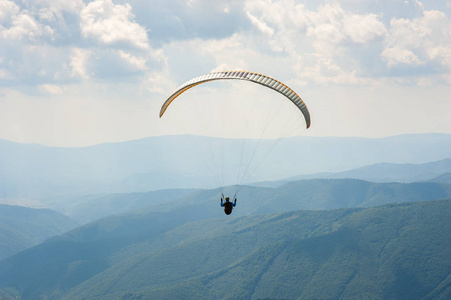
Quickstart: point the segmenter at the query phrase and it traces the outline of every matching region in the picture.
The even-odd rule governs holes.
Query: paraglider
[[[189,89],[201,84],[204,83],[217,80],[243,80],[259,84],[274,90],[284,96],[294,104],[302,113],[306,124],[306,128],[310,128],[310,114],[304,102],[293,90],[283,83],[266,75],[263,75],[258,73],[246,71],[240,71],[222,71],[209,73],[192,79],[181,85],[163,104],[160,110],[159,117],[162,117],[172,102],[183,93]],[[225,203],[224,200],[224,195],[221,196],[221,207],[224,207],[225,214],[229,215],[232,213],[232,209],[236,206],[236,195],[235,193],[234,202],[231,202],[229,197],[225,197]]]
[[[223,207],[224,207],[224,211],[226,215],[230,215],[232,213],[233,207],[237,206],[236,205],[236,200],[237,202],[236,195],[234,198],[234,202],[230,202],[230,198],[229,197],[225,197],[225,203],[224,200],[224,195],[221,196],[221,201],[220,206]]]

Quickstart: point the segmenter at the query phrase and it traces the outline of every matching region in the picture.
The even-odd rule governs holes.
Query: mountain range
[[[25,299],[272,299],[296,299],[300,298],[339,299],[361,298],[370,299],[448,299],[451,295],[451,242],[449,235],[451,228],[451,199],[386,205],[370,208],[356,208],[310,211],[293,211],[281,213],[228,218],[207,219],[195,221],[187,209],[170,211],[166,213],[142,212],[110,217],[81,227],[8,258],[0,262],[0,279],[1,293],[7,297],[19,296]]]
[[[279,140],[227,140],[193,136],[156,137],[142,140],[80,148],[57,148],[0,141],[0,203],[29,205],[37,208],[0,205],[0,299],[376,299],[451,299],[451,293],[451,154],[451,134],[419,134],[376,139],[296,137]],[[232,216],[226,216],[218,203],[222,195],[238,197]],[[230,184],[238,179],[232,169],[243,169],[247,181]],[[261,161],[258,168],[242,162],[250,152],[252,160]],[[252,154],[257,145],[264,156]],[[221,180],[210,170],[226,174]]]
[[[163,190],[144,193],[127,193],[99,195],[92,195],[69,198],[61,198],[58,202],[47,203],[50,207],[68,216],[81,224],[87,223],[111,215],[131,212],[135,210],[159,212],[166,212],[176,208],[184,208],[202,216],[219,217],[224,213],[219,209],[219,200],[222,194],[232,197],[237,192],[238,205],[233,214],[242,216],[254,214],[272,213],[303,209],[310,210],[358,207],[367,207],[392,203],[432,200],[451,197],[451,184],[439,182],[392,183],[377,183],[354,179],[310,179],[290,182],[275,187],[231,186],[222,188],[193,190],[187,189]]]
[[[59,213],[48,209],[34,209],[25,207],[0,204],[0,260],[18,252],[36,245],[53,236],[61,234],[78,226],[78,224],[70,218]]]
[[[379,138],[291,137],[280,140],[246,140],[224,139],[196,136],[163,136],[119,143],[112,143],[80,148],[49,147],[33,144],[22,144],[1,140],[0,145],[0,198],[18,199],[22,198],[33,199],[55,196],[126,192],[145,192],[155,190],[178,188],[208,188],[236,183],[244,184],[251,182],[280,180],[292,176],[330,172],[339,172],[378,163],[414,164],[427,163],[450,158],[451,134],[416,134]]]
[[[375,182],[399,182],[406,183],[422,181],[438,181],[451,183],[448,179],[451,172],[451,158],[447,158],[442,160],[438,161],[421,164],[404,164],[382,163],[374,164],[346,171],[333,173],[324,173],[296,176],[284,180],[284,182],[302,179],[321,178],[333,179],[342,178],[349,178],[358,179]]]

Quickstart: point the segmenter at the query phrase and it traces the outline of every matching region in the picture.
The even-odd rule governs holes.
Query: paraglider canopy
[[[283,95],[287,98],[301,111],[304,116],[307,128],[310,128],[310,114],[304,102],[293,90],[283,83],[268,76],[257,73],[245,71],[222,71],[220,72],[214,72],[191,79],[183,84],[165,101],[161,108],[159,116],[161,118],[170,104],[182,93],[195,86],[209,81],[231,79],[244,80],[263,85],[276,91]]]

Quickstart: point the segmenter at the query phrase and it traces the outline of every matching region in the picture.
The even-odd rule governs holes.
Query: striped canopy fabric
[[[187,90],[197,85],[207,82],[215,80],[232,79],[249,81],[263,85],[276,91],[288,98],[303,114],[306,122],[306,127],[310,128],[310,114],[304,102],[293,90],[283,83],[268,76],[257,73],[245,71],[223,71],[219,72],[214,72],[191,79],[183,84],[165,101],[160,111],[160,119],[173,100]]]

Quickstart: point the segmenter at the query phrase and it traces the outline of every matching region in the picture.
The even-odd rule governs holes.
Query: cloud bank
[[[434,82],[449,84],[451,67],[451,22],[446,11],[427,9],[419,1],[395,1],[405,11],[411,11],[410,16],[385,18],[393,5],[380,4],[378,12],[350,1],[327,1],[310,8],[308,2],[291,0],[277,1],[262,0],[241,2],[229,1],[213,4],[209,1],[158,1],[149,6],[146,1],[116,2],[110,0],[80,1],[20,1],[0,0],[0,75],[4,86],[65,83],[77,82],[82,79],[139,76],[142,80],[157,71],[170,75],[187,73],[174,54],[189,60],[191,51],[204,58],[198,67],[200,73],[223,66],[263,69],[261,61],[270,57],[287,70],[293,81],[304,83],[371,84],[385,77],[394,77],[412,83],[426,76],[434,76]],[[403,76],[407,71],[411,75],[407,81]],[[173,68],[164,70],[171,63]]]
[[[296,90],[302,89],[304,93],[318,89],[318,96],[325,87],[330,90],[367,88],[366,93],[388,87],[398,91],[387,95],[387,99],[410,97],[412,91],[420,86],[443,93],[451,86],[451,5],[449,1],[387,0],[374,1],[332,0],[317,1],[281,0],[210,1],[206,0],[157,0],[150,2],[142,0],[96,0],[92,1],[74,0],[0,0],[0,106],[8,120],[17,119],[17,111],[31,109],[36,99],[45,100],[51,111],[49,99],[65,100],[70,108],[80,107],[80,103],[110,111],[99,102],[117,105],[112,114],[117,117],[133,99],[149,99],[151,109],[157,109],[159,102],[175,87],[188,79],[213,70],[245,69],[271,75],[287,83]],[[330,100],[327,104],[320,101],[314,103],[318,108],[333,107],[337,110],[346,100]],[[442,110],[448,107],[442,97],[430,97],[429,103],[435,102],[434,108]],[[24,99],[19,109],[13,102],[11,97]],[[9,138],[17,133],[3,131],[0,136]],[[371,95],[365,94],[367,105],[373,105]],[[153,122],[150,126],[157,135],[160,129]],[[399,99],[396,110],[406,103]],[[409,123],[421,114],[416,112]],[[445,132],[450,127],[442,124]]]

